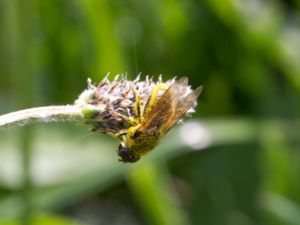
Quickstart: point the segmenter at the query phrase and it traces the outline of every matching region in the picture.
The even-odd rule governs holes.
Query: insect
[[[150,96],[145,104],[140,104],[138,93],[136,93],[136,112],[138,116],[132,120],[131,125],[121,137],[122,142],[119,144],[117,152],[120,158],[119,160],[125,162],[130,162],[130,163],[138,161],[140,157],[152,150],[167,133],[185,114],[193,105],[202,91],[202,86],[200,86],[193,91],[187,93],[188,80],[185,76],[173,82],[168,88],[166,85],[159,85],[153,89]]]

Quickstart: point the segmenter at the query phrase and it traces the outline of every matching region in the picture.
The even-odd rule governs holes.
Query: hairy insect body
[[[127,162],[134,162],[140,159],[141,156],[149,152],[157,145],[159,141],[185,114],[187,110],[191,108],[202,91],[202,87],[199,87],[194,91],[187,93],[187,78],[184,77],[175,81],[169,88],[164,85],[159,85],[152,90],[151,94],[146,103],[141,104],[138,90],[135,90],[136,98],[136,105],[135,109],[136,113],[136,118],[131,119],[132,124],[125,133],[119,146],[118,153],[120,157],[120,161]]]
[[[152,130],[143,130],[140,122],[144,120],[151,111],[153,105],[158,101],[159,97],[159,92],[167,89],[167,85],[161,85],[153,89],[150,97],[147,102],[147,103],[143,105],[139,102],[136,103],[140,105],[137,108],[137,113],[140,109],[140,115],[135,122],[137,125],[132,127],[128,129],[127,134],[124,141],[126,144],[126,148],[131,150],[129,150],[132,155],[132,159],[137,160],[143,155],[152,150],[158,143],[162,135],[160,128],[166,123],[167,117],[163,117],[152,122]],[[169,114],[172,112],[166,112],[164,113]],[[172,103],[170,100],[169,104],[172,105]],[[167,109],[171,110],[171,106]]]
[[[128,135],[127,133],[128,137],[126,141],[126,147],[131,150],[135,157],[139,157],[145,154],[154,148],[157,144],[160,137],[160,132],[155,130],[144,133],[138,131],[136,132],[133,128],[132,130],[134,131],[129,130]]]

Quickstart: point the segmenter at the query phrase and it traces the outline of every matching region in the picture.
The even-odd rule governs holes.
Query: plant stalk
[[[77,105],[65,105],[61,106],[51,106],[39,107],[31,108],[10,113],[0,116],[0,128],[8,128],[18,126],[23,126],[34,123],[46,123],[50,122],[71,121],[79,121],[83,119],[82,108]]]

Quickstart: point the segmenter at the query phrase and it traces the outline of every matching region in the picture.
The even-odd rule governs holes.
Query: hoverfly
[[[152,150],[167,133],[185,114],[193,105],[202,91],[202,86],[200,86],[193,91],[187,93],[188,81],[187,77],[183,77],[177,80],[168,87],[165,85],[159,85],[152,90],[151,94],[146,103],[141,107],[138,96],[136,96],[137,102],[136,110],[139,114],[132,124],[121,137],[122,141],[118,147],[118,154],[120,158],[119,160],[125,162],[135,162],[140,159],[140,157]],[[164,94],[160,94],[163,90]]]

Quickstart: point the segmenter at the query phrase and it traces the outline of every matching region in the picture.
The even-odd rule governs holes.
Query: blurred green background
[[[112,79],[117,73],[127,73],[132,80],[139,72],[156,76],[163,74],[165,79],[184,75],[189,77],[192,88],[204,84],[204,91],[200,98],[196,113],[182,125],[175,127],[153,152],[134,165],[121,164],[117,160],[116,149],[118,141],[108,137],[88,133],[88,127],[75,124],[52,124],[36,125],[0,131],[0,225],[34,224],[73,225],[131,224],[180,225],[252,225],[256,224],[289,225],[300,225],[300,163],[299,138],[300,120],[300,5],[298,0],[202,0],[162,0],[158,1],[116,0],[26,0],[0,0],[0,114],[25,108],[46,105],[71,104],[86,86],[87,77],[91,77],[94,82],[99,82],[109,71]]]

